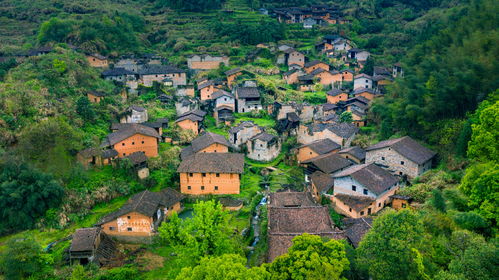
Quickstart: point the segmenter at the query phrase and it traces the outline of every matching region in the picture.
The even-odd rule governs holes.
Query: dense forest
[[[0,61],[0,233],[0,271],[6,279],[367,279],[404,279],[471,280],[496,279],[498,274],[499,170],[499,8],[495,0],[373,0],[333,1],[352,23],[341,26],[328,26],[306,31],[299,26],[278,23],[274,18],[259,14],[252,9],[329,3],[332,1],[272,1],[268,0],[214,1],[131,0],[115,1],[26,1],[6,0],[0,3],[0,55],[16,55],[38,46],[53,45],[54,52],[18,63],[13,59]],[[211,200],[193,205],[193,219],[183,220],[175,215],[159,229],[159,238],[153,246],[167,259],[160,269],[147,272],[131,264],[107,270],[64,265],[63,248],[46,250],[50,242],[64,238],[78,226],[91,226],[106,211],[115,210],[132,194],[159,186],[178,186],[179,146],[162,150],[158,158],[150,160],[151,177],[140,181],[126,162],[116,168],[108,166],[99,171],[85,169],[75,161],[76,153],[84,148],[95,147],[108,132],[109,126],[130,103],[148,107],[151,119],[174,118],[176,110],[156,102],[157,89],[140,89],[145,93],[123,101],[118,84],[101,79],[99,71],[89,66],[81,52],[72,51],[75,45],[84,53],[98,53],[114,58],[125,54],[158,53],[177,66],[185,65],[185,56],[194,53],[218,53],[229,55],[233,64],[272,67],[273,56],[253,46],[260,43],[290,43],[314,56],[313,46],[324,34],[341,34],[373,54],[364,72],[371,74],[373,66],[389,66],[396,62],[402,63],[406,75],[388,87],[385,96],[375,101],[368,115],[371,124],[359,135],[359,143],[409,135],[426,143],[438,153],[438,163],[435,169],[414,180],[401,192],[414,198],[421,206],[418,210],[386,211],[375,219],[371,229],[357,249],[337,240],[324,241],[320,237],[305,234],[295,239],[289,253],[273,262],[248,266],[244,248],[230,226],[230,216]],[[103,92],[106,97],[100,104],[91,104],[85,95],[89,90]],[[271,79],[261,79],[268,92],[278,92]],[[227,69],[221,68],[208,74],[217,77]],[[179,139],[189,137],[173,131]],[[249,59],[259,54],[259,61]]]

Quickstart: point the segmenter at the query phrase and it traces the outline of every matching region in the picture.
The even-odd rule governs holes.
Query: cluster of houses
[[[272,11],[270,15],[276,17],[279,22],[288,24],[299,23],[303,24],[303,27],[307,29],[312,28],[316,25],[321,26],[332,24],[344,24],[349,22],[349,20],[345,19],[339,9],[338,5],[313,5],[309,7],[297,7],[281,8],[277,8]]]
[[[313,105],[295,102],[264,104],[263,95],[255,80],[239,78],[247,74],[244,69],[234,68],[226,72],[223,79],[198,79],[195,87],[187,83],[187,71],[167,65],[161,57],[150,55],[139,57],[123,57],[116,61],[111,69],[104,58],[93,55],[86,57],[92,66],[104,68],[102,78],[124,83],[131,92],[140,84],[150,87],[155,82],[176,88],[176,119],[171,121],[181,129],[192,131],[195,137],[180,153],[180,164],[178,169],[180,189],[166,188],[159,192],[144,191],[134,195],[119,209],[105,216],[91,228],[80,229],[75,232],[70,250],[71,262],[105,264],[111,262],[120,254],[114,242],[150,242],[161,223],[166,222],[173,211],[182,212],[182,200],[188,196],[219,195],[221,203],[229,210],[240,210],[244,202],[231,198],[241,192],[241,180],[244,175],[246,159],[269,163],[281,154],[282,144],[287,138],[296,136],[298,145],[285,156],[304,168],[304,191],[298,192],[287,189],[268,195],[268,262],[286,252],[295,236],[307,233],[335,239],[347,239],[355,248],[373,223],[371,217],[388,205],[397,209],[409,207],[411,199],[397,194],[405,181],[419,176],[431,168],[435,153],[408,137],[386,140],[365,148],[351,145],[361,126],[366,124],[366,113],[372,100],[382,95],[384,87],[397,77],[403,76],[403,68],[397,63],[391,70],[375,66],[374,75],[356,74],[358,69],[333,70],[329,64],[319,60],[309,61],[303,53],[287,46],[279,46],[277,63],[287,65],[289,70],[282,75],[287,84],[296,84],[299,90],[310,91],[317,82],[328,88],[326,104]],[[133,104],[119,115],[119,122],[111,124],[109,133],[98,146],[78,152],[78,160],[86,166],[92,165],[101,166],[127,159],[142,180],[149,175],[147,160],[158,156],[159,143],[169,141],[164,131],[169,125],[169,119],[149,120],[147,109]],[[352,47],[348,40],[337,36],[325,36],[315,49],[329,56],[346,56],[362,65],[370,54]],[[195,72],[219,68],[220,63],[229,66],[229,59],[223,56],[193,55],[188,58],[188,68]],[[276,120],[276,135],[252,121],[235,122],[235,113],[247,113],[264,110]],[[326,6],[307,9],[291,9],[278,15],[284,19],[293,14],[293,20],[304,21],[310,15],[332,18],[333,13]],[[226,136],[207,131],[203,124],[208,114],[212,115],[218,123],[229,126]],[[321,205],[325,198],[336,211],[345,216],[343,229],[338,228],[331,219],[328,207]],[[91,102],[99,103],[106,95],[99,92],[90,92],[86,95]],[[344,112],[351,112],[352,121],[344,121],[339,116]],[[345,83],[352,83],[352,90],[346,90]]]

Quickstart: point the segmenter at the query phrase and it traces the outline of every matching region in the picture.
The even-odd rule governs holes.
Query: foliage
[[[25,164],[19,165],[9,162],[1,166],[0,181],[0,232],[19,230],[32,228],[40,217],[43,216],[48,209],[58,207],[64,194],[62,187],[49,175],[32,168]]]
[[[34,240],[32,236],[26,235],[21,238],[16,239],[14,238],[9,240],[6,245],[6,249],[2,253],[0,257],[0,271],[5,275],[6,279],[10,279],[14,280],[21,279],[27,279],[29,276],[34,278],[48,276],[51,272],[51,266],[53,261],[50,255],[42,252],[41,246]]]
[[[225,0],[188,0],[190,1],[184,0],[157,0],[157,6],[160,7],[166,6],[178,10],[196,12],[202,12],[215,9],[219,9],[224,1]]]
[[[457,277],[461,277],[465,279],[474,280],[489,279],[493,279],[497,277],[499,262],[498,256],[499,252],[497,245],[490,243],[483,243],[477,246],[471,246],[463,252],[465,253],[461,255],[449,263],[449,272]]]
[[[96,116],[96,114],[94,110],[90,101],[85,97],[80,97],[76,103],[76,112],[86,121],[88,121],[93,122]]]
[[[433,207],[437,210],[445,213],[446,211],[446,204],[443,196],[441,191],[438,189],[433,189],[432,192],[433,195],[431,201],[430,201]]]
[[[99,274],[95,279],[98,280],[125,280],[136,279],[140,279],[138,270],[132,267],[128,267],[123,267],[115,268],[108,270],[106,270]]]
[[[322,241],[321,237],[305,233],[293,239],[293,245],[289,248],[288,253],[278,257],[268,266],[268,270],[271,274],[271,279],[343,279],[341,276],[344,270],[349,269],[349,262],[347,258],[344,245],[339,241],[332,239],[326,242]]]
[[[480,161],[499,161],[499,141],[496,140],[499,139],[499,100],[492,104],[488,101],[484,101],[480,106],[476,113],[478,117],[478,123],[472,125],[472,133],[471,140],[468,145],[468,155],[470,158],[474,158]],[[494,93],[495,98],[499,98],[499,90]]]
[[[176,279],[181,280],[197,280],[210,279],[231,280],[235,279],[250,280],[270,279],[269,274],[264,268],[258,267],[246,268],[246,259],[239,255],[231,254],[225,254],[218,257],[205,257],[200,260],[200,265],[193,267],[188,267],[183,269]]]
[[[217,21],[212,27],[219,37],[227,36],[232,41],[238,41],[244,44],[257,45],[255,44],[262,43],[275,42],[285,38],[285,25],[277,22],[271,19],[263,19],[258,23],[249,23],[238,20],[236,23]]]
[[[418,270],[418,266],[415,262],[414,255],[412,249],[415,248],[424,255],[424,237],[423,226],[416,213],[409,210],[403,210],[396,212],[392,210],[384,212],[381,216],[374,220],[372,228],[365,236],[358,249],[358,262],[364,265],[374,279],[416,279],[419,274]]]
[[[61,42],[73,31],[73,27],[70,21],[65,21],[55,17],[41,24],[38,36],[38,41],[42,44],[49,42]]]
[[[79,265],[74,266],[73,271],[72,271],[70,280],[84,280],[88,279],[88,275],[85,270],[85,268],[81,265],[77,264]]]
[[[340,118],[339,116],[340,122],[351,123],[353,121],[352,114],[351,112],[346,111],[342,113],[341,112]]]

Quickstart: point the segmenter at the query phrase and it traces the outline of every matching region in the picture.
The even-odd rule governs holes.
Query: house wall
[[[280,152],[281,146],[279,140],[272,145],[267,146],[267,142],[262,141],[256,138],[255,140],[247,142],[248,150],[247,157],[254,160],[261,161],[270,161],[274,159],[278,156]]]
[[[314,141],[328,138],[329,139],[338,144],[344,148],[349,147],[355,135],[355,134],[351,137],[347,139],[338,136],[330,131],[326,129],[324,131],[316,132],[311,135],[310,136],[309,131],[307,127],[303,125],[300,125],[298,131],[297,139],[298,143],[303,144],[308,144]]]
[[[399,175],[406,175],[410,178],[414,178],[422,174],[431,168],[431,160],[421,165],[418,164],[404,157],[389,147],[386,148],[368,151],[366,153],[366,163],[375,163],[383,166],[387,166],[387,169],[394,174]]]
[[[147,110],[145,110],[142,112],[132,110],[132,113],[129,115],[124,116],[120,121],[122,123],[140,123],[147,122],[148,120],[148,115]]]
[[[327,103],[334,104],[338,103],[340,101],[346,101],[348,98],[348,94],[346,93],[342,93],[336,96],[333,96],[327,95]]]
[[[202,101],[209,100],[210,100],[213,98],[211,97],[215,90],[214,84],[209,86],[205,87],[200,90],[200,97]]]
[[[363,161],[358,158],[350,154],[344,153],[338,153],[338,155],[342,157],[353,161],[358,164],[361,164],[362,162]]]
[[[298,77],[300,73],[301,72],[297,71],[287,76],[284,76],[284,80],[285,79],[287,84],[294,84],[298,83]]]
[[[102,231],[111,236],[115,235],[132,236],[149,236],[153,235],[153,218],[144,215],[136,212],[132,212],[125,215],[119,217],[115,220],[101,225]],[[131,231],[128,231],[128,228],[131,228]],[[112,226],[113,230],[110,229]],[[130,219],[127,218],[130,217]]]
[[[224,145],[217,143],[215,143],[209,146],[204,149],[201,150],[197,153],[228,153],[228,147]]]
[[[220,194],[239,194],[240,188],[240,174],[230,174],[220,173],[218,178],[215,173],[205,173],[205,177],[203,177],[202,173],[191,173],[192,175],[185,173],[180,173],[180,181],[181,193],[195,195]],[[215,190],[215,186],[218,186],[218,190]],[[204,190],[201,189],[201,186],[204,186]]]
[[[360,78],[358,78],[354,80],[354,89],[363,88],[368,88],[372,89],[372,80],[364,77]]]
[[[160,74],[142,75],[141,78],[142,84],[149,87],[153,85],[153,82],[157,82],[162,83],[162,80],[166,78],[170,78],[173,82],[173,86],[186,85],[186,73],[170,73],[168,74]]]
[[[305,62],[305,57],[302,53],[298,52],[293,52],[289,54],[288,59],[288,66],[292,64],[296,64],[301,66],[302,67],[304,66]]]
[[[405,208],[409,208],[410,206],[409,202],[407,200],[394,198],[391,202],[391,207],[396,210],[399,210]]]
[[[223,56],[225,57],[206,55],[208,56],[200,56],[196,55],[192,57],[187,59],[188,68],[190,69],[203,70],[207,70],[216,69],[220,66],[220,62],[221,63],[225,64],[225,66],[229,66],[229,57]]]
[[[329,65],[325,63],[320,63],[313,66],[304,68],[306,72],[308,74],[319,68],[323,69],[327,71],[331,70],[330,69]]]
[[[246,127],[238,132],[236,137],[234,134],[230,134],[229,137],[230,143],[239,148],[242,144],[246,143],[249,139],[258,134],[262,132],[261,127],[255,125],[251,127]]]
[[[354,76],[353,73],[352,73],[348,71],[342,71],[341,73],[342,77],[343,82],[344,81],[348,81],[350,82],[354,80]]]
[[[95,103],[100,103],[100,101],[101,101],[103,97],[92,95],[94,94],[88,93],[87,96],[90,102]]]
[[[107,59],[99,59],[92,56],[86,56],[88,62],[91,67],[94,67],[105,68],[109,66],[108,61]]]
[[[360,96],[364,97],[369,100],[370,100],[370,101],[374,99],[375,96],[373,96],[375,95],[369,92],[363,92],[361,93],[356,95],[356,96]]]
[[[298,114],[301,122],[311,122],[315,116],[316,111],[314,106],[310,105],[303,105],[303,106],[300,113]]]
[[[199,132],[199,127],[198,122],[192,121],[188,119],[178,122],[177,123],[180,128],[187,130],[192,130],[195,134],[196,136]]]
[[[154,137],[140,134],[136,134],[128,138],[113,145],[113,147],[118,153],[118,157],[122,158],[131,154],[135,152],[139,152],[140,151],[144,152],[147,157],[156,157],[158,154],[158,139]]]
[[[168,209],[166,209],[166,217],[170,217],[173,213],[174,210],[177,213],[181,212],[182,208],[181,202],[177,202],[172,206],[168,207]]]
[[[244,99],[237,99],[237,112],[240,113],[246,113],[248,112],[262,110],[263,108],[260,102],[261,101],[252,101],[248,102]]]
[[[230,75],[227,76],[227,84],[230,89],[232,85],[232,84],[235,80],[237,77],[238,76],[243,74],[240,72]]]
[[[396,186],[384,193],[377,197],[375,201],[361,210],[357,211],[344,203],[333,196],[331,199],[333,203],[335,211],[351,218],[358,218],[368,216],[369,207],[371,210],[371,214],[375,214],[389,204],[391,199],[388,197],[395,193],[400,187]],[[336,186],[335,191],[336,193]]]
[[[332,73],[328,72],[323,72],[314,76],[316,77],[314,78],[319,78],[320,85],[321,84],[325,86],[329,86],[332,85],[333,82],[337,81],[336,78],[338,76],[342,77],[339,75],[333,75]]]
[[[235,112],[235,98],[230,97],[226,96],[222,96],[222,97],[217,98],[215,102],[215,107],[217,108],[221,106],[227,106],[231,107]]]

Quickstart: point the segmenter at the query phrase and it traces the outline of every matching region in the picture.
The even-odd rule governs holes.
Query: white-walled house
[[[359,74],[354,77],[354,89],[365,88],[372,89],[373,87],[373,78],[370,76],[366,74]]]

